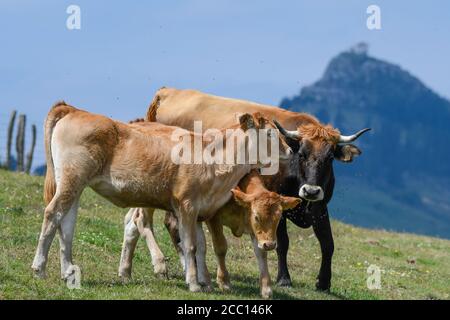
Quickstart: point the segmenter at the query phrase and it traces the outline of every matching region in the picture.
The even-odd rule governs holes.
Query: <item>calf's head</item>
[[[274,192],[264,191],[257,194],[248,194],[237,188],[231,189],[235,200],[238,204],[246,209],[246,222],[258,242],[258,248],[265,250],[272,250],[276,248],[276,230],[281,217],[284,210],[295,208],[302,200],[298,198],[282,196]]]
[[[316,120],[300,126],[294,131],[286,131],[276,120],[275,123],[282,134],[286,136],[292,143],[290,144],[293,148],[298,158],[298,171],[297,175],[299,183],[299,195],[302,199],[313,202],[317,201],[328,200],[332,191],[332,186],[328,191],[326,187],[334,184],[333,163],[333,159],[346,163],[351,162],[355,156],[361,155],[361,151],[354,145],[349,143],[354,141],[362,134],[371,129],[367,128],[349,136],[341,135],[338,130],[329,125],[323,125]]]

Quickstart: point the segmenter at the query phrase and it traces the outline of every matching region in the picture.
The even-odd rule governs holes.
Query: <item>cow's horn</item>
[[[339,143],[349,143],[354,141],[360,136],[364,133],[372,129],[370,128],[365,128],[352,135],[348,136],[340,135]]]
[[[285,136],[289,138],[298,140],[300,137],[300,133],[299,135],[298,131],[290,131],[286,130],[281,126],[277,120],[273,120],[274,123],[278,130]]]

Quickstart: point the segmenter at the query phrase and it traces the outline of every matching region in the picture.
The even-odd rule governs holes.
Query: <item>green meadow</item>
[[[156,214],[155,229],[156,237],[167,259],[170,278],[164,279],[154,275],[149,253],[142,238],[138,244],[133,265],[133,280],[123,284],[117,275],[123,232],[123,220],[126,210],[114,206],[89,189],[85,190],[81,200],[74,242],[74,261],[82,270],[81,289],[70,290],[60,278],[58,250],[59,244],[56,237],[51,249],[47,271],[48,279],[36,279],[30,269],[41,225],[44,206],[42,198],[43,178],[0,170],[0,299],[220,299],[259,299],[258,269],[249,237],[235,238],[228,231],[229,247],[227,261],[232,283],[232,291],[225,293],[221,292],[214,281],[213,293],[190,293],[187,289],[177,255],[163,224],[163,213]],[[318,272],[321,258],[319,245],[311,229],[302,230],[289,223],[290,245],[288,260],[293,283],[293,288],[283,288],[273,285],[274,299],[450,299],[450,241],[429,237],[360,228],[332,220],[335,243],[332,286],[330,293],[315,291],[315,278]],[[369,290],[367,286],[367,268],[373,264],[381,269],[381,289]],[[206,233],[208,241],[208,266],[214,280],[216,263],[209,234]],[[269,252],[269,263],[272,279],[276,279],[276,252]]]

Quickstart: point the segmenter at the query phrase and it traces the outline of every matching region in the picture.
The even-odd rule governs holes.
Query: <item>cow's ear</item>
[[[258,126],[260,129],[264,129],[269,122],[268,119],[263,116],[260,112],[257,112],[253,114],[253,115],[257,122]]]
[[[292,209],[296,207],[300,204],[302,200],[300,198],[292,197],[281,196],[281,201],[282,199],[281,205],[284,211],[285,210]]]
[[[252,199],[252,197],[247,194],[243,192],[237,187],[231,190],[231,191],[233,194],[234,200],[241,206],[246,207],[250,207]]]
[[[240,126],[243,131],[245,131],[249,129],[257,127],[256,126],[254,117],[250,114],[246,113],[239,116],[239,120]]]
[[[354,145],[350,144],[345,144],[347,145],[337,145],[336,149],[334,153],[334,158],[337,160],[344,162],[352,162],[353,158],[360,155],[362,153],[361,150]]]

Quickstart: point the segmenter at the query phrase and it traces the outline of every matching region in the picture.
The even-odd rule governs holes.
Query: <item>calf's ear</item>
[[[292,197],[281,196],[281,201],[282,199],[281,205],[283,209],[283,210],[292,209],[296,207],[300,204],[302,200],[300,198]]]
[[[243,192],[238,188],[235,188],[231,190],[231,191],[236,202],[241,206],[246,207],[250,207],[250,206],[252,199],[249,195]]]
[[[246,113],[239,116],[239,120],[240,126],[243,131],[245,131],[249,129],[254,128],[256,127],[255,120],[253,116],[250,114]]]
[[[354,145],[350,144],[346,144],[344,145],[337,145],[336,149],[334,153],[334,158],[337,160],[348,163],[348,162],[352,162],[353,158],[360,155],[362,153],[361,150]]]

